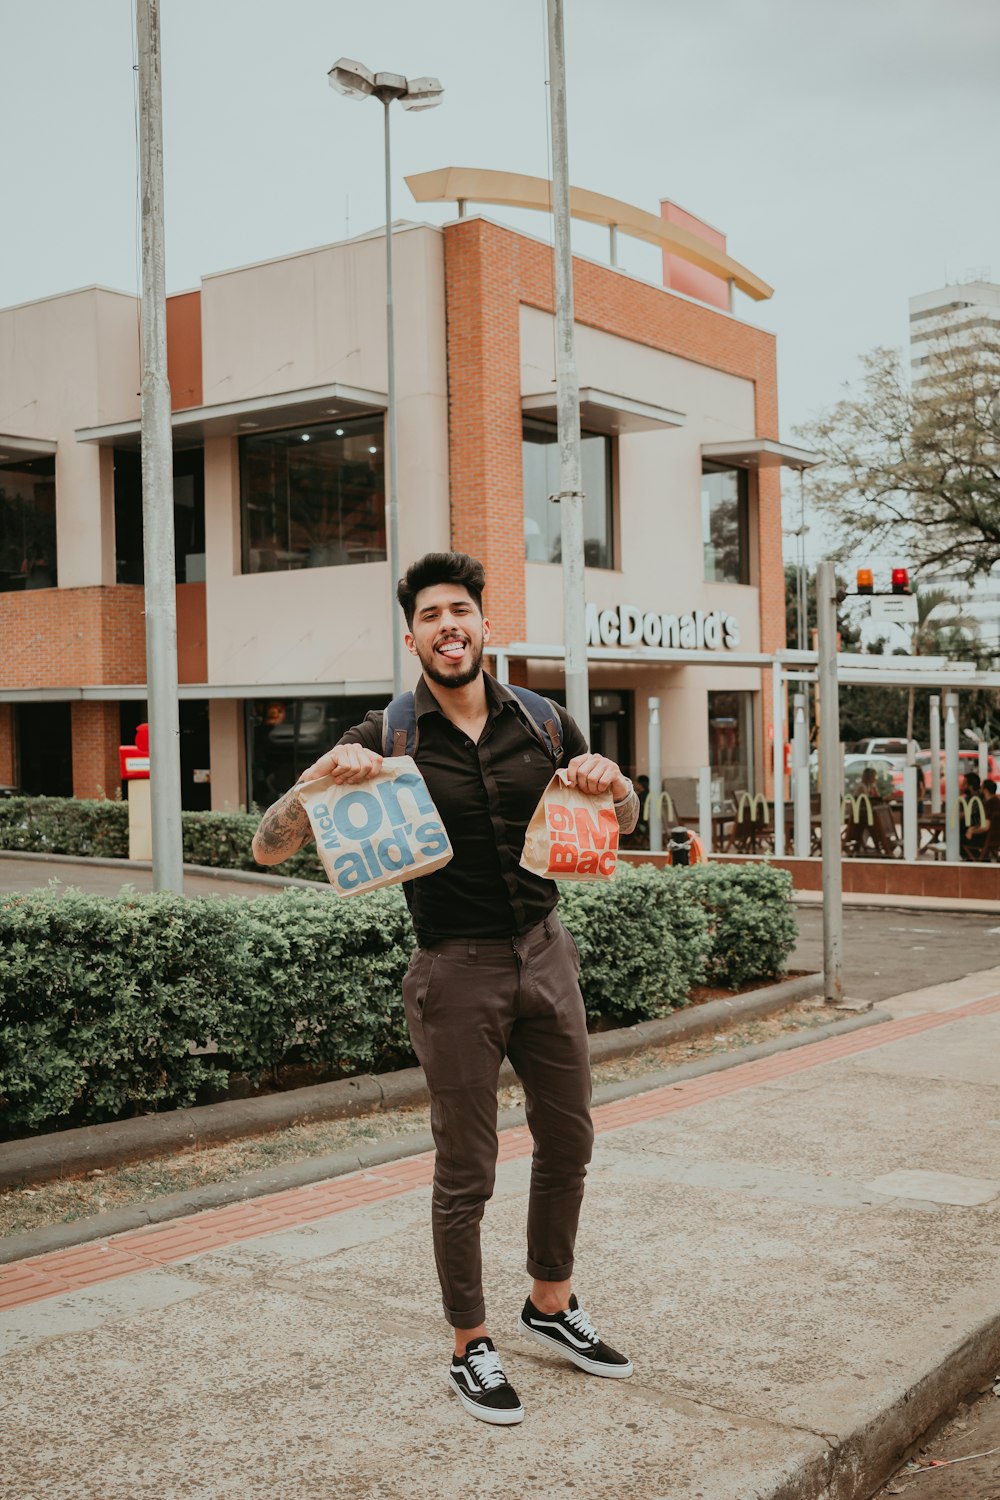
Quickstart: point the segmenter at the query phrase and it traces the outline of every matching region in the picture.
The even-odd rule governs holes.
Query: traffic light
[[[860,596],[883,595],[889,591],[874,588],[874,574],[871,568],[863,567],[856,570],[856,594]],[[908,568],[897,567],[891,570],[891,593],[897,595],[910,595],[910,589]]]

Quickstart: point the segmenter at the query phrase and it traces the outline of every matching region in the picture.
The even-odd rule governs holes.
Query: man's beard
[[[481,673],[484,644],[481,640],[478,644],[470,638],[469,647],[471,658],[469,666],[458,674],[447,674],[437,667],[433,647],[426,657],[420,653],[421,666],[428,677],[437,684],[450,689],[463,688],[476,680]]]

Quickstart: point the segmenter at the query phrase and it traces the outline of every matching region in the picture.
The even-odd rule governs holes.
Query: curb
[[[0,1239],[0,1264],[13,1262],[250,1199],[267,1196],[435,1150],[430,1131],[420,1131],[400,1139],[374,1143],[356,1150],[345,1150],[271,1168],[240,1178],[163,1196],[148,1204],[130,1206],[68,1223],[52,1225]],[[890,1020],[888,1013],[874,1010],[805,1032],[746,1047],[724,1055],[595,1087],[592,1103],[598,1105],[649,1092],[696,1077],[727,1070],[749,1062]],[[523,1108],[516,1107],[498,1112],[497,1132],[525,1125]]]
[[[789,1482],[770,1495],[766,1500],[815,1500],[819,1496],[840,1500],[872,1494],[893,1475],[908,1450],[942,1417],[971,1392],[993,1383],[1000,1356],[1000,1314],[993,1314],[941,1356],[939,1362],[926,1370],[909,1386],[894,1393],[886,1404],[852,1431],[831,1441],[826,1453],[805,1463]]]
[[[0,1190],[81,1175],[94,1168],[116,1166],[177,1151],[218,1144],[252,1134],[268,1133],[300,1123],[337,1119],[429,1102],[422,1068],[416,1067],[380,1075],[365,1075],[252,1099],[236,1100],[73,1129],[0,1144]],[[679,1011],[665,1018],[590,1036],[591,1062],[631,1056],[649,1047],[695,1037],[729,1020],[764,1017],[822,989],[822,976],[809,973],[757,990]],[[517,1080],[506,1060],[500,1071],[499,1087],[508,1087]]]

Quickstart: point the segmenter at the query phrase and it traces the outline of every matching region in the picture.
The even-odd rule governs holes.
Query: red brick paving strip
[[[434,1153],[427,1153],[343,1177],[214,1210],[0,1267],[0,1311],[200,1255],[235,1243],[407,1193],[432,1182]],[[596,1107],[593,1120],[599,1133],[650,1121],[686,1108],[865,1052],[963,1019],[1000,1012],[1000,994],[943,1012],[902,1018],[801,1047]],[[497,1159],[501,1162],[528,1156],[532,1148],[528,1128],[520,1126],[501,1132]]]

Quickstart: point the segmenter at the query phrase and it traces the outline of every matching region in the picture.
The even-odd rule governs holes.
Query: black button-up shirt
[[[415,758],[448,832],[454,852],[452,860],[440,869],[403,885],[420,945],[449,937],[511,937],[539,923],[557,905],[557,885],[520,867],[526,827],[555,768],[549,753],[523,717],[523,710],[506,688],[484,672],[489,717],[476,743],[444,715],[422,677],[413,693],[418,735]],[[356,743],[382,754],[383,711],[369,712],[363,723],[345,732],[338,744]],[[563,707],[556,705],[563,729],[562,766],[588,749],[581,731]]]

